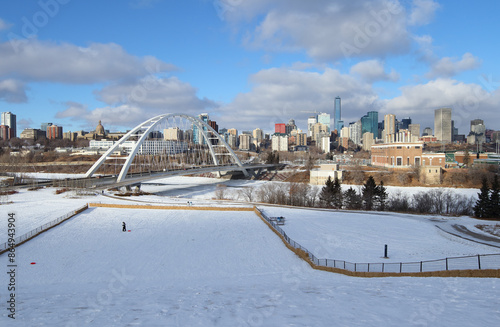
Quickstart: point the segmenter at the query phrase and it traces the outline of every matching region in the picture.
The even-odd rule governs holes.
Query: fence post
[[[386,263],[382,263],[382,272],[384,272],[384,264]]]
[[[448,271],[448,258],[445,259],[446,263],[446,271]]]
[[[402,273],[402,262],[400,262],[400,273]]]
[[[368,263],[368,272],[370,272],[370,263]]]
[[[422,272],[423,268],[422,270],[423,266],[423,262],[421,260],[420,265],[420,272]]]
[[[344,260],[344,270],[346,270],[346,262]]]
[[[355,265],[355,270],[354,270],[356,273],[357,269],[357,263],[353,264]]]
[[[328,267],[328,259],[325,259],[326,263],[325,264],[326,267]]]
[[[478,265],[480,271],[481,269],[481,264],[480,259],[480,255],[478,255]]]

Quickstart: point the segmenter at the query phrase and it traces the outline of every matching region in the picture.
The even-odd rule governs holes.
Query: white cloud
[[[409,25],[413,25],[418,26],[429,24],[433,20],[435,13],[440,7],[440,6],[436,1],[432,0],[414,0],[412,5],[412,9],[409,16]]]
[[[63,111],[59,112],[58,112],[55,117],[58,118],[70,118],[73,120],[79,120],[82,118],[86,117],[89,113],[88,107],[82,104],[71,101],[69,101],[64,104],[68,107]]]
[[[300,128],[306,129],[305,122],[314,111],[330,113],[333,119],[333,107],[335,95],[342,97],[343,118],[348,122],[358,119],[368,111],[373,109],[373,105],[377,98],[370,85],[348,75],[343,75],[339,71],[328,68],[322,73],[299,71],[283,68],[274,68],[261,71],[251,77],[251,81],[254,85],[251,92],[239,94],[231,103],[219,108],[222,120],[218,124],[229,128],[234,127],[240,129],[251,129],[259,127],[267,131],[274,131],[274,124],[286,122],[291,118],[295,118]]]
[[[10,40],[12,41],[0,44],[0,75],[27,81],[33,81],[56,82],[74,84],[90,84],[145,76],[173,70],[175,67],[153,57],[138,57],[128,54],[121,46],[112,43],[108,44],[93,43],[87,47],[79,47],[75,45],[66,43],[61,44],[50,42],[34,40],[29,41],[23,40]]]
[[[455,126],[459,128],[459,132],[463,134],[468,132],[468,127],[471,119],[478,118],[497,123],[498,119],[498,104],[500,100],[500,90],[496,89],[491,92],[485,91],[481,85],[472,83],[468,84],[451,79],[441,78],[429,82],[425,84],[414,85],[401,88],[402,95],[392,99],[381,101],[382,105],[381,114],[395,113],[400,117],[410,116],[414,122],[420,123],[422,128],[428,126],[433,128],[434,110],[441,107],[450,107],[453,109],[452,114],[452,118],[455,122]]]
[[[261,48],[277,51],[299,51],[303,49],[313,58],[326,61],[336,60],[347,57],[384,56],[388,54],[409,52],[410,40],[410,35],[407,29],[407,19],[404,8],[397,1],[383,0],[364,0],[342,1],[333,2],[329,0],[306,1],[300,0],[277,0],[272,2],[261,0],[241,1],[230,7],[228,3],[224,6],[235,9],[226,11],[226,18],[236,26],[241,22],[247,22],[257,20],[257,25],[243,32],[244,42],[248,47]]]
[[[400,75],[392,69],[390,73],[386,73],[384,69],[384,64],[380,61],[375,59],[371,60],[364,61],[352,66],[350,70],[351,74],[356,74],[360,76],[364,80],[369,83],[372,83],[378,81],[391,81],[395,82],[399,80]]]
[[[20,103],[27,102],[26,88],[25,84],[19,81],[11,79],[7,79],[3,80],[0,80],[0,100],[10,103]]]
[[[471,70],[478,68],[481,64],[481,60],[470,53],[465,53],[460,61],[455,58],[445,57],[435,62],[431,66],[431,71],[426,76],[430,78],[441,77],[452,77],[464,71]]]
[[[4,20],[0,18],[0,31],[4,30],[8,30],[12,25],[8,23]]]
[[[55,118],[68,118],[72,120],[83,120],[93,126],[100,120],[109,127],[133,126],[159,114],[179,112],[194,115],[206,111],[217,106],[212,100],[198,98],[196,94],[197,90],[188,83],[182,82],[177,77],[163,78],[157,78],[150,76],[134,81],[117,82],[95,92],[96,97],[101,101],[107,104],[107,106],[91,109],[79,103],[67,102],[65,110],[57,113]]]

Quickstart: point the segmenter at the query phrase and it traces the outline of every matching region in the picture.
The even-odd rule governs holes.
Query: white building
[[[288,136],[286,135],[273,134],[272,139],[272,150],[275,151],[288,151]]]
[[[142,144],[139,150],[138,154],[175,154],[185,152],[187,151],[188,147],[186,142],[180,142],[160,140],[145,140]],[[104,139],[102,140],[91,140],[89,146],[90,149],[97,150],[106,150],[112,147],[117,141]],[[127,154],[131,153],[133,149],[137,143],[136,141],[126,141],[119,145],[119,150],[118,152]]]
[[[311,137],[313,136],[313,127],[318,121],[316,116],[310,116],[308,119],[308,136]]]

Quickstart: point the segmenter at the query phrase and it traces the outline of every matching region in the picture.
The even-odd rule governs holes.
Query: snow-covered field
[[[19,247],[16,252],[17,274],[16,278],[17,320],[13,321],[7,317],[7,309],[0,310],[0,326],[337,326],[496,326],[500,320],[499,280],[472,278],[356,278],[313,270],[286,248],[278,237],[252,212],[182,211],[92,208]],[[380,262],[384,243],[389,245],[389,261],[410,261],[485,253],[499,253],[498,249],[456,238],[439,231],[433,224],[437,221],[461,224],[472,228],[477,221],[466,217],[454,218],[299,209],[266,206],[262,209],[268,214],[286,216],[286,233],[321,258],[328,258],[359,262]],[[23,190],[8,198],[14,203],[1,206],[3,213],[16,211],[18,235],[90,202],[123,203],[140,202],[185,205],[188,199],[196,205],[227,206],[233,203],[212,201],[218,179],[176,177],[163,180],[167,185],[146,185],[143,190],[163,194],[119,199],[100,195],[72,199],[70,193],[55,195],[53,188],[30,191]],[[265,182],[227,181],[229,193],[236,197],[239,188],[249,186],[256,187]],[[8,275],[3,272],[0,279],[0,306],[6,307]],[[7,270],[7,255],[0,255],[0,266]],[[121,233],[121,221],[126,222],[131,232]],[[0,243],[6,236],[6,226],[0,226]]]
[[[1,326],[303,326],[496,326],[500,318],[499,279],[434,278],[385,278],[375,279],[355,278],[314,270],[288,250],[260,219],[251,212],[213,212],[144,210],[93,208],[25,244],[17,249],[17,318],[14,322],[7,317],[8,311],[1,310]],[[0,285],[5,285],[1,294],[3,305],[8,275],[0,274]],[[121,233],[121,221],[126,221],[131,232]],[[0,265],[7,267],[7,256],[1,255]]]
[[[465,256],[470,255],[500,253],[500,249],[472,242],[448,235],[437,228],[433,217],[389,213],[369,212],[343,212],[271,207],[265,207],[264,212],[269,216],[286,216],[286,223],[282,228],[290,237],[320,258],[342,260],[361,263],[396,262],[410,262],[426,260],[442,259],[446,257]],[[460,218],[445,218],[447,223],[471,223],[472,219],[465,217]],[[388,260],[384,259],[384,244],[388,245]]]

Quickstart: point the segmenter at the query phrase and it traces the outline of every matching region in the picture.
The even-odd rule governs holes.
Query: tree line
[[[470,216],[474,214],[474,206],[476,199],[444,189],[432,189],[411,194],[395,192],[389,195],[382,181],[377,186],[373,176],[369,176],[361,188],[359,192],[351,186],[343,192],[341,183],[337,178],[333,180],[329,177],[321,189],[305,183],[264,183],[260,188],[244,187],[238,193],[238,198],[250,202],[260,202],[283,205],[330,208],[334,209],[378,211],[389,211],[407,213],[431,214],[457,216],[466,215]],[[498,191],[489,191],[488,197],[498,198]]]

